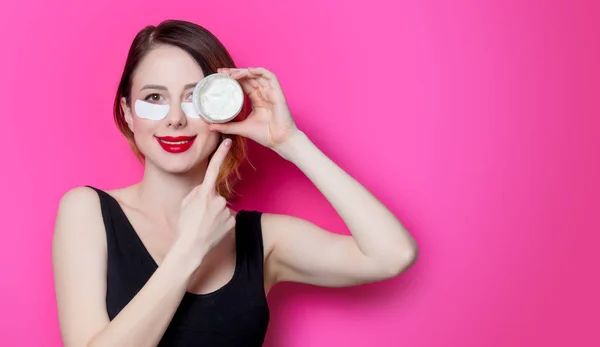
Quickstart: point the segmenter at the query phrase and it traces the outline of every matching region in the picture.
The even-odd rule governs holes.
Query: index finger
[[[230,68],[224,68],[218,70],[219,72],[227,75],[237,80],[240,84],[244,92],[249,95],[256,89],[261,87],[257,79],[258,76],[253,76],[249,70],[250,69]]]
[[[224,161],[231,146],[231,139],[227,138],[222,142],[213,155],[208,165],[202,185],[203,189],[214,189],[215,187],[219,172],[222,165]]]

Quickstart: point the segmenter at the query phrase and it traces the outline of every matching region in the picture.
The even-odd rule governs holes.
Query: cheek
[[[133,120],[134,135],[136,142],[141,143],[151,140],[156,132],[157,127],[159,126],[159,122],[157,121],[143,119],[135,117]]]
[[[215,149],[219,142],[221,134],[217,132],[211,131],[208,128],[207,124],[195,129],[199,139],[201,139],[198,144],[201,145],[203,152],[211,152]]]
[[[221,134],[209,130],[209,124],[201,119],[193,119],[187,118],[187,128],[184,132],[192,133],[204,138],[209,139],[214,137],[218,138]]]

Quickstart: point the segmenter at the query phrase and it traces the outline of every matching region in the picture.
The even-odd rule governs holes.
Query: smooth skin
[[[401,274],[415,262],[418,253],[415,241],[395,216],[366,189],[319,150],[295,124],[276,76],[264,68],[218,70],[237,79],[250,99],[253,110],[247,119],[239,123],[209,124],[197,119],[188,119],[180,108],[172,107],[167,117],[159,122],[138,118],[124,99],[122,104],[139,148],[146,157],[143,180],[135,185],[108,192],[119,202],[149,253],[159,266],[144,287],[111,322],[108,317],[105,304],[107,255],[105,232],[97,194],[89,188],[77,187],[66,193],[59,203],[53,242],[53,262],[60,327],[64,346],[155,346],[160,340],[186,292],[209,293],[225,285],[232,278],[235,265],[235,212],[229,209],[224,198],[216,193],[215,186],[219,169],[230,147],[230,141],[224,140],[208,162],[209,155],[216,149],[220,134],[241,135],[270,148],[300,169],[315,185],[336,210],[352,235],[335,234],[302,219],[284,215],[264,213],[262,217],[266,294],[278,282],[295,282],[327,287],[342,287],[385,280]],[[141,63],[133,79],[132,98],[177,105],[191,94],[189,86],[204,77],[200,68],[188,54],[175,47],[163,46],[153,50]],[[175,155],[163,151],[154,136],[198,135],[191,150]]]

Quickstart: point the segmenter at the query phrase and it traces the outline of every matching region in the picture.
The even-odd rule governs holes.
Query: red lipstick
[[[186,151],[191,148],[196,136],[167,136],[161,137],[155,136],[158,142],[164,150],[170,153],[181,153]]]

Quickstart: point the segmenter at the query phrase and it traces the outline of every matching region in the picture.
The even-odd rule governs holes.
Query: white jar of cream
[[[208,123],[224,123],[232,120],[240,113],[244,102],[244,94],[240,84],[237,80],[227,75],[219,73],[215,73],[207,76],[200,81],[196,86],[192,94],[193,103],[199,115],[205,119]]]

